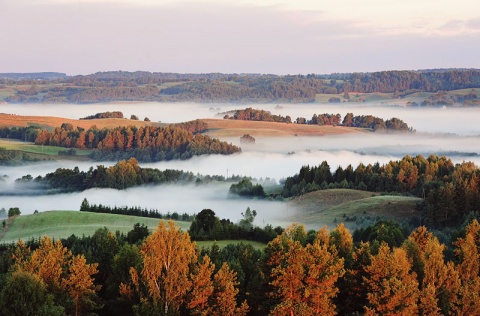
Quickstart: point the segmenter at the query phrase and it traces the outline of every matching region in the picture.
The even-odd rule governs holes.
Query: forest
[[[262,251],[244,243],[231,244],[221,249],[215,244],[206,248],[197,248],[195,241],[199,231],[217,230],[224,227],[211,210],[204,210],[197,215],[188,232],[181,231],[172,221],[160,223],[151,234],[144,225],[136,225],[126,234],[100,229],[92,236],[77,237],[73,235],[69,238],[55,241],[47,237],[14,244],[0,246],[0,307],[4,315],[83,315],[89,313],[100,315],[231,315],[380,315],[475,315],[480,313],[480,302],[475,295],[480,289],[479,231],[480,225],[477,220],[470,221],[459,228],[452,243],[443,244],[435,234],[422,226],[406,233],[395,223],[382,222],[368,228],[368,233],[351,233],[341,224],[331,231],[325,229],[306,231],[303,226],[293,225],[283,230],[269,229],[269,241]],[[256,212],[248,210],[237,226],[246,231],[256,230],[250,221]]]
[[[418,92],[437,92],[480,87],[480,71],[475,69],[437,69],[435,70],[401,71],[385,71],[366,73],[346,73],[328,74],[290,75],[230,74],[213,73],[207,74],[190,74],[135,72],[101,72],[89,75],[67,76],[40,76],[36,78],[17,76],[4,76],[0,78],[0,88],[14,86],[15,92],[5,97],[5,101],[11,103],[91,103],[117,101],[156,101],[161,102],[184,101],[207,102],[314,102],[316,94],[340,94],[352,92],[361,93],[393,93],[395,97],[401,97]],[[468,97],[461,97],[455,101],[467,105],[478,105],[478,96],[474,94]],[[336,102],[336,97],[332,97],[331,102]]]

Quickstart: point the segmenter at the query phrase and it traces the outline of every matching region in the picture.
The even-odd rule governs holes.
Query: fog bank
[[[25,115],[59,116],[76,119],[101,112],[112,111],[121,111],[127,119],[133,114],[137,115],[141,120],[146,117],[155,122],[177,123],[202,118],[221,118],[218,113],[249,107],[266,110],[276,114],[284,116],[289,115],[294,120],[299,117],[311,118],[313,114],[334,113],[339,113],[344,117],[349,111],[356,115],[372,115],[387,119],[394,117],[400,118],[419,132],[444,133],[454,133],[464,135],[480,135],[480,127],[477,122],[480,112],[480,107],[466,108],[409,108],[402,106],[395,106],[378,103],[356,103],[322,104],[313,103],[303,104],[248,104],[216,103],[208,104],[188,103],[126,102],[124,103],[71,104],[12,104],[2,105],[1,113]],[[395,99],[388,102],[395,104]]]
[[[203,186],[187,185],[180,186],[168,185],[149,187],[138,187],[125,190],[105,189],[92,189],[76,193],[48,195],[44,196],[2,196],[0,208],[19,207],[23,214],[32,214],[36,209],[40,212],[52,210],[79,210],[83,199],[87,198],[90,204],[100,204],[110,206],[138,206],[143,208],[156,209],[163,214],[176,212],[180,214],[185,213],[191,214],[198,213],[203,209],[210,208],[221,218],[227,218],[236,222],[241,218],[241,214],[249,207],[257,211],[256,224],[262,226],[268,223],[273,224],[279,224],[279,218],[294,212],[294,210],[289,210],[287,204],[282,202],[228,198],[228,190],[230,183],[202,185]]]

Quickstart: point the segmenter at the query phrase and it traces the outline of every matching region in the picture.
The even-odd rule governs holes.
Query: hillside
[[[295,198],[288,202],[290,207],[296,211],[284,219],[303,223],[310,228],[319,228],[325,225],[330,228],[334,227],[340,222],[345,222],[346,226],[353,229],[357,226],[356,220],[350,220],[356,216],[358,223],[379,217],[400,221],[419,215],[416,210],[416,203],[422,200],[416,197],[394,196],[381,196],[376,193],[365,191],[346,189],[331,189],[329,190],[321,190],[309,193]]]
[[[0,242],[5,243],[15,242],[19,239],[27,240],[31,238],[37,238],[45,235],[54,238],[66,238],[73,234],[78,236],[87,235],[92,235],[97,229],[105,227],[112,231],[118,230],[125,233],[133,229],[135,223],[145,224],[150,229],[154,229],[160,221],[159,219],[121,215],[71,211],[50,211],[37,214],[25,215],[17,217]],[[175,223],[183,230],[187,230],[191,226],[189,222],[176,221]]]
[[[362,132],[366,132],[364,129],[352,128],[340,126],[335,127],[330,125],[324,126],[300,124],[290,124],[273,122],[253,121],[238,120],[216,119],[201,119],[208,124],[208,130],[207,134],[212,137],[218,138],[227,137],[239,137],[245,134],[250,134],[256,137],[259,136],[267,137],[300,136],[318,136],[344,134]]]
[[[43,116],[26,116],[6,114],[0,113],[0,126],[14,127],[12,126],[21,127],[26,127],[32,125],[38,125],[43,128],[52,128],[61,126],[64,123],[69,123],[76,127],[78,126],[87,129],[94,125],[96,125],[98,129],[107,128],[112,128],[120,126],[151,126],[149,125],[157,126],[158,123],[135,120],[114,118],[85,120],[77,120],[59,117]]]

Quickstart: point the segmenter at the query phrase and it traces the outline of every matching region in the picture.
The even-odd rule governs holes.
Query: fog
[[[201,118],[219,117],[217,113],[248,107],[260,108],[282,115],[289,115],[294,119],[299,116],[309,118],[315,113],[340,113],[343,117],[348,111],[358,115],[370,114],[384,118],[399,117],[417,130],[416,134],[384,134],[371,132],[315,137],[265,137],[253,135],[257,143],[248,146],[241,144],[242,152],[231,155],[215,155],[194,157],[188,160],[150,163],[139,163],[143,167],[163,169],[179,169],[205,175],[238,175],[279,180],[296,174],[303,165],[318,165],[326,159],[333,171],[339,166],[381,163],[402,158],[405,154],[414,155],[445,154],[455,162],[472,161],[480,166],[480,126],[476,122],[480,112],[478,108],[415,109],[379,104],[330,105],[310,104],[286,104],[278,107],[274,104],[257,105],[239,104],[136,103],[85,105],[2,105],[0,112],[24,115],[43,115],[62,116],[76,119],[100,112],[111,111],[122,111],[127,118],[133,113],[142,119],[145,115],[153,121],[178,122]],[[12,167],[0,166],[0,176],[7,175],[6,181],[0,184],[0,189],[4,194],[15,192],[15,196],[1,196],[0,207],[20,207],[23,214],[48,210],[78,210],[82,199],[86,197],[91,203],[109,205],[124,205],[158,209],[162,212],[197,213],[205,208],[211,208],[221,217],[237,221],[248,206],[258,211],[257,223],[285,224],[281,218],[293,216],[295,211],[282,202],[235,199],[227,196],[229,183],[211,184],[203,186],[186,185],[182,186],[165,185],[133,188],[123,191],[108,189],[94,189],[79,193],[38,196],[30,196],[34,189],[19,191],[14,184],[14,180],[28,174],[34,177],[51,172],[58,168],[72,168],[76,166],[85,171],[100,164],[108,166],[115,162],[92,162],[52,161]],[[239,145],[239,138],[223,138],[223,140]]]
[[[133,113],[141,119],[147,117],[154,122],[176,123],[201,118],[222,118],[218,113],[249,107],[266,110],[279,115],[290,115],[294,121],[297,117],[311,118],[313,114],[334,113],[339,113],[344,117],[346,113],[351,112],[357,115],[372,115],[387,119],[394,117],[400,118],[419,132],[438,133],[453,133],[463,135],[480,135],[480,129],[477,123],[477,119],[480,114],[480,108],[409,108],[396,104],[394,99],[388,104],[379,102],[373,103],[323,104],[232,104],[218,103],[214,104],[137,102],[132,103],[76,104],[12,104],[2,105],[0,112],[9,114],[30,115],[59,116],[76,119],[106,111],[121,111],[128,119]]]
[[[185,185],[181,186],[169,185],[150,187],[137,187],[121,191],[113,189],[92,189],[76,193],[35,196],[2,196],[1,205],[19,207],[23,214],[30,214],[37,210],[41,212],[51,210],[79,210],[82,200],[86,197],[90,204],[101,204],[111,206],[139,206],[143,208],[156,209],[161,213],[174,212],[191,214],[200,212],[203,208],[210,208],[221,218],[228,218],[233,221],[238,221],[241,217],[241,213],[246,211],[247,207],[257,210],[256,224],[262,226],[268,223],[274,225],[284,225],[280,218],[289,214],[293,214],[294,210],[289,210],[287,204],[282,202],[228,198],[228,192],[229,184],[225,183],[198,186],[192,185]]]

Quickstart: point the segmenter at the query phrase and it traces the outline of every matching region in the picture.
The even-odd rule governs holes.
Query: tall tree
[[[367,275],[364,279],[368,302],[365,308],[366,315],[393,315],[397,314],[404,315],[415,315],[418,311],[417,303],[419,292],[415,273],[411,271],[411,266],[404,249],[398,248],[394,248],[392,252],[386,243],[382,243],[376,256],[372,256],[371,264],[365,267]]]
[[[131,268],[131,272],[132,280],[135,290],[139,294],[141,301],[141,305],[136,308],[137,314],[145,313],[145,311],[155,311],[163,315],[168,315],[177,312],[186,299],[186,294],[191,288],[192,284],[189,273],[189,266],[197,261],[195,250],[195,243],[190,241],[190,236],[186,233],[181,232],[179,228],[170,220],[167,225],[162,220],[156,230],[146,239],[141,248],[140,252],[143,259],[143,268],[139,272],[135,268]]]

